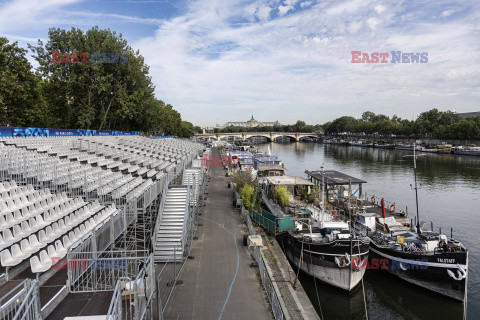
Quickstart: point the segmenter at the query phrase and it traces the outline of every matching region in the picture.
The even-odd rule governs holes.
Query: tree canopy
[[[32,70],[32,66],[28,61],[26,57],[27,50],[19,47],[17,42],[11,43],[5,38],[0,37],[0,125],[35,126],[42,124],[42,116],[45,106],[40,90],[39,81]]]
[[[432,138],[447,139],[470,140],[480,140],[480,117],[471,117],[463,119],[457,114],[450,111],[442,112],[434,108],[428,111],[421,113],[416,120],[410,120],[402,119],[395,115],[391,118],[385,115],[379,114],[378,115],[370,111],[365,111],[360,119],[344,116],[336,119],[323,125],[326,134],[356,133],[369,135],[374,134],[392,135],[419,138]]]
[[[0,125],[19,126],[40,126],[44,127],[151,131],[183,137],[193,136],[194,128],[190,122],[182,121],[181,116],[171,105],[155,98],[153,85],[149,73],[149,69],[140,53],[132,49],[122,35],[108,29],[101,29],[95,27],[85,31],[75,28],[68,30],[53,28],[49,29],[48,40],[45,44],[39,40],[36,45],[29,45],[38,64],[38,68],[34,71],[26,58],[27,50],[18,47],[17,43],[9,44],[7,39],[0,37]]]

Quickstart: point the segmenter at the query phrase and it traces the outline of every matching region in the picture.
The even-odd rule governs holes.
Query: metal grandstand
[[[103,137],[67,137],[1,138],[0,146],[0,319],[62,319],[75,316],[98,315],[105,319],[160,319],[173,289],[179,272],[190,251],[191,243],[196,228],[198,211],[202,205],[205,185],[204,169],[197,163],[204,146],[189,141],[176,139],[151,139],[139,136]],[[168,192],[173,188],[182,188],[186,190],[182,216],[179,221],[181,236],[174,245],[178,250],[156,262],[154,253],[158,248],[158,237],[162,224],[168,222],[164,207]],[[88,308],[75,300],[76,294],[83,293],[94,296],[103,293],[103,302]]]

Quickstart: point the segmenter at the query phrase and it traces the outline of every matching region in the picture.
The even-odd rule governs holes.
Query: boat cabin
[[[273,155],[255,155],[253,160],[254,162],[254,167],[258,170],[259,167],[273,166],[273,167],[277,166],[281,166],[281,162],[278,157],[279,156]]]
[[[286,170],[283,166],[279,165],[262,165],[256,167],[257,169],[257,173],[259,177],[279,176],[284,176]]]
[[[269,198],[274,199],[275,195],[276,188],[281,185],[286,187],[290,194],[290,202],[296,204],[295,197],[297,195],[303,194],[305,188],[308,193],[312,192],[311,187],[315,186],[312,182],[305,179],[301,177],[293,176],[288,176],[284,175],[282,176],[268,176],[263,179],[263,188]]]
[[[362,185],[367,182],[365,181],[334,170],[322,171],[308,171],[304,171],[307,175],[308,179],[321,189],[323,182],[327,197],[327,201],[331,203],[337,202],[336,199],[343,200],[348,200],[349,197],[353,199],[362,197]]]

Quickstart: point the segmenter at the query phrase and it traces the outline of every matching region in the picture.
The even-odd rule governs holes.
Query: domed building
[[[224,128],[229,126],[248,127],[262,127],[266,126],[269,127],[278,126],[281,124],[277,121],[273,122],[261,122],[255,119],[253,115],[253,113],[251,119],[245,122],[228,122],[224,124]]]

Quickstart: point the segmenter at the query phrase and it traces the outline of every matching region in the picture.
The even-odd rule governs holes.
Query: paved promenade
[[[243,236],[247,231],[240,216],[234,209],[232,205],[232,190],[227,188],[227,180],[223,167],[209,167],[211,177],[207,190],[207,198],[206,205],[199,219],[199,226],[196,235],[199,240],[194,240],[191,253],[195,258],[187,261],[179,277],[184,283],[176,287],[166,309],[165,319],[272,319],[269,303],[259,279],[256,268],[249,267],[254,260],[243,245]],[[218,152],[214,151],[214,155],[219,156]]]

